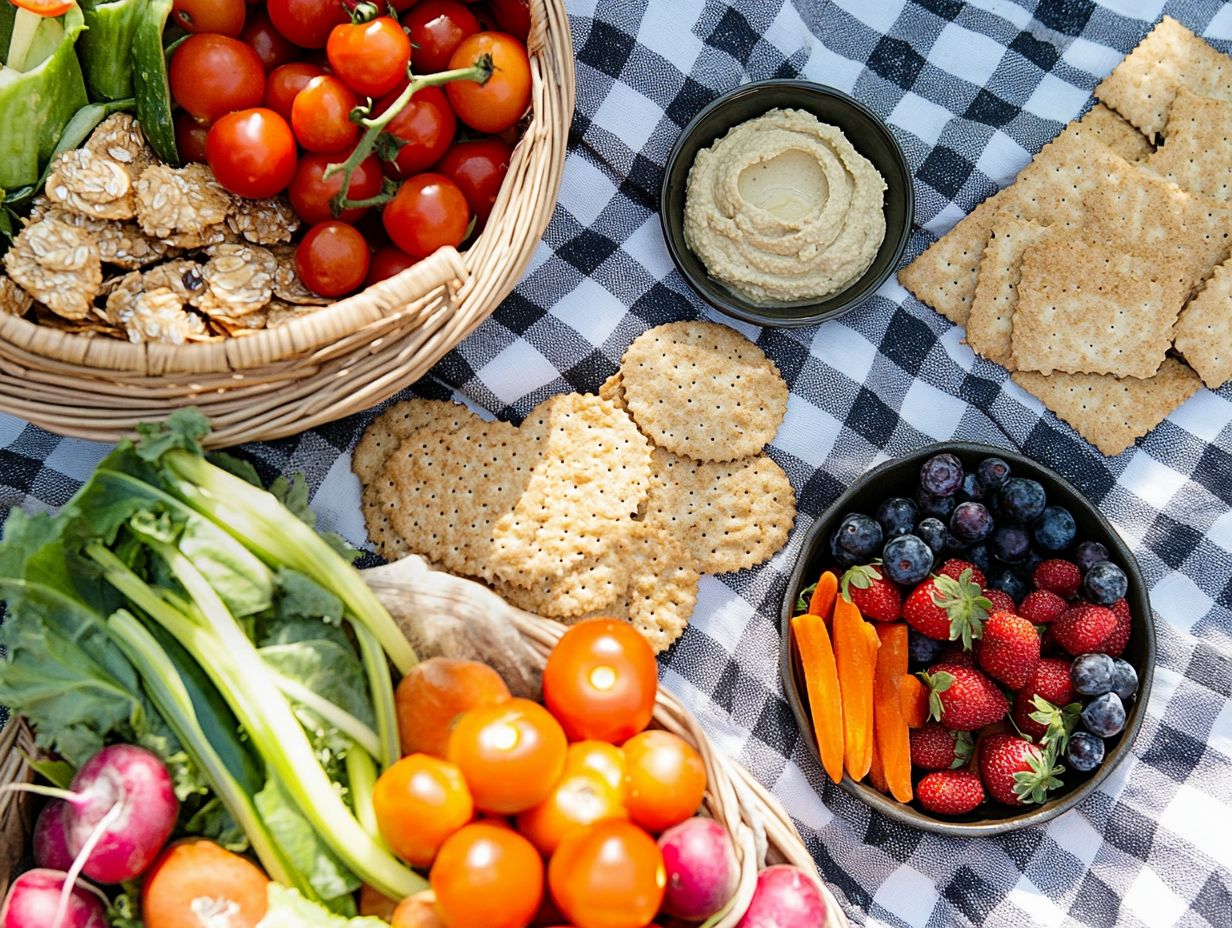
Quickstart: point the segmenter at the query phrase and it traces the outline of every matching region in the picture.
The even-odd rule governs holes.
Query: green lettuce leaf
[[[269,887],[269,906],[266,916],[258,923],[257,928],[388,928],[388,922],[372,917],[351,917],[336,914],[303,898],[298,892],[272,882]]]
[[[300,872],[306,875],[312,887],[333,911],[352,916],[356,910],[352,894],[359,888],[360,882],[319,838],[310,824],[296,809],[293,803],[276,781],[272,781],[254,796],[254,801],[263,821],[292,865]],[[312,904],[299,897],[307,906]]]

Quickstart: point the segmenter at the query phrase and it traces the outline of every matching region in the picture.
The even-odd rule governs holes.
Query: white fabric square
[[[1164,0],[1100,0],[1100,5],[1111,12],[1147,23],[1152,23],[1157,20],[1165,5]]]
[[[1208,740],[1208,746],[1220,752],[1232,761],[1232,700],[1224,702],[1223,707],[1212,725]]]
[[[1050,74],[1045,74],[1023,108],[1028,111],[1044,118],[1064,123],[1074,119],[1089,99],[1090,94],[1088,89],[1076,87]]]
[[[941,237],[949,231],[966,216],[966,212],[961,207],[954,203],[949,203],[932,219],[924,223],[924,228],[935,236]]]
[[[1005,899],[1031,918],[1029,923],[1036,928],[1056,928],[1062,924],[1066,916],[1065,911],[1059,908],[1053,901],[1043,894],[1027,876],[1021,875]]]
[[[1067,46],[1061,56],[1063,61],[1080,70],[1097,75],[1107,75],[1124,57],[1123,53],[1106,45],[1076,36]]]
[[[787,413],[783,424],[773,442],[773,446],[797,458],[812,467],[821,467],[828,456],[841,430],[841,423],[829,413],[793,393],[789,395]]]
[[[574,291],[550,309],[552,314],[574,329],[591,345],[599,346],[604,344],[618,325],[626,310],[621,300],[592,278],[583,278]]]
[[[95,442],[59,442],[45,460],[45,464],[53,470],[79,481],[85,481],[94,471],[99,462],[111,452],[113,446]]]
[[[1129,463],[1118,479],[1119,484],[1158,510],[1165,510],[1169,502],[1186,484],[1187,477],[1157,460],[1145,451],[1132,455]]]
[[[999,130],[993,133],[975,165],[980,171],[1001,187],[1005,187],[1013,182],[1019,173],[1031,161],[1031,153],[1021,146],[1005,132]]]
[[[755,610],[741,597],[732,597],[724,584],[711,575],[703,575],[700,581],[697,605],[690,622],[718,643],[725,651],[734,652],[746,627],[755,614]]]
[[[678,3],[649,2],[645,5],[646,9],[639,27],[637,39],[639,43],[660,55],[683,73],[690,74],[704,44],[689,28],[689,23],[696,17],[693,13],[681,10]],[[568,13],[575,15],[571,0]]]
[[[1154,608],[1165,620],[1178,629],[1188,632],[1199,621],[1207,615],[1213,605],[1213,601],[1185,574],[1175,571],[1169,573],[1151,589],[1151,601]]]
[[[811,354],[858,383],[865,381],[877,355],[877,347],[854,330],[839,323],[830,323],[819,328],[811,346]]]
[[[1215,544],[1227,551],[1232,552],[1232,510],[1226,510],[1217,518],[1208,531],[1208,538]]]
[[[897,916],[910,925],[925,925],[938,901],[938,893],[933,881],[906,864],[900,866],[884,880],[874,896],[874,902]]]
[[[1160,816],[1160,821],[1167,823],[1168,830],[1191,843],[1214,860],[1227,864],[1230,835],[1232,837],[1232,807],[1222,803],[1217,796],[1206,789],[1186,782],[1179,785],[1173,799]]]
[[[1184,403],[1169,414],[1168,421],[1184,429],[1204,442],[1213,443],[1227,426],[1232,423],[1232,403],[1217,394],[1205,389],[1200,389]]]
[[[1214,39],[1226,40],[1232,40],[1232,6],[1223,3],[1202,34],[1207,37]]]
[[[624,83],[615,81],[596,114],[595,124],[602,126],[622,141],[631,151],[638,152],[644,148],[660,122],[665,117],[662,109],[654,102]]]
[[[664,240],[661,226],[657,213],[650,213],[646,219],[625,241],[622,245],[623,250],[645,271],[658,280],[662,280],[668,276],[675,267],[671,260]]]
[[[359,545],[366,536],[364,513],[351,503],[359,492],[358,480],[351,470],[351,456],[346,454],[337,457],[311,500],[312,509],[318,514],[318,526],[320,530],[336,532],[354,545]]]
[[[834,813],[829,810],[822,801],[818,791],[795,763],[789,762],[784,767],[782,774],[773,786],[773,793],[791,810],[791,814],[808,828],[820,830],[828,825],[834,817]]]
[[[901,3],[879,3],[866,0],[833,0],[833,5],[842,9],[850,15],[879,33],[888,33],[897,20],[902,10]]]
[[[1152,679],[1152,688],[1147,707],[1148,714],[1159,719],[1163,718],[1182,679],[1179,674],[1165,667],[1157,666]]]
[[[994,14],[997,18],[1010,23],[1019,29],[1025,29],[1031,21],[1032,17],[1031,12],[1018,5],[1010,0],[966,0],[966,5],[978,9]]]
[[[525,395],[558,379],[560,374],[547,358],[526,341],[518,339],[500,352],[476,373],[499,400],[507,404],[511,404]]]
[[[816,44],[801,71],[802,76],[850,93],[864,70],[864,63],[850,59],[821,44]]]
[[[561,183],[560,204],[583,226],[591,226],[603,210],[610,202],[616,190],[616,185],[599,167],[580,155],[569,157]]]
[[[1131,885],[1122,902],[1122,911],[1154,928],[1164,928],[1175,924],[1185,912],[1188,907],[1186,901],[1176,895],[1162,879],[1149,867],[1144,867]]]
[[[1071,812],[1056,819],[1047,826],[1046,832],[1060,847],[1081,861],[1084,868],[1089,867],[1099,851],[1103,843],[1101,835],[1094,829],[1088,819],[1079,812]]]
[[[952,22],[944,27],[928,54],[928,60],[935,66],[981,87],[986,85],[996,70],[1006,50],[1000,43],[989,37],[969,30]]]
[[[923,433],[938,440],[950,438],[958,428],[967,407],[964,401],[939,390],[922,380],[916,379],[905,395],[899,416]]]
[[[950,110],[909,91],[903,95],[889,116],[889,122],[913,134],[928,145],[935,145],[946,125],[955,118]]]

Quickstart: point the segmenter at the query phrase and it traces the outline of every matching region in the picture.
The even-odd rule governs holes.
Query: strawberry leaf
[[[955,758],[951,765],[951,769],[957,769],[968,764],[974,751],[975,742],[970,732],[964,731],[959,731],[957,735],[955,743]]]
[[[971,568],[965,568],[957,579],[944,575],[939,575],[934,578],[933,604],[945,611],[950,620],[950,641],[961,640],[963,649],[968,651],[972,649],[974,639],[982,638],[983,624],[993,603],[984,596],[981,587],[974,582]]]
[[[1082,707],[1080,703],[1071,703],[1063,708],[1057,707],[1037,694],[1033,698],[1032,703],[1037,710],[1028,716],[1039,724],[1045,726],[1046,730],[1040,741],[1041,746],[1049,747],[1055,746],[1058,753],[1064,752],[1068,745],[1069,740],[1078,723]]]
[[[1061,786],[1062,782],[1058,776],[1066,771],[1064,767],[1056,764],[1056,747],[1050,743],[1045,750],[1031,751],[1026,758],[1030,770],[1015,772],[1013,792],[1024,804],[1040,804],[1045,801],[1049,792]]]
[[[881,573],[872,565],[860,565],[851,568],[844,573],[840,581],[841,594],[846,601],[851,602],[850,587],[862,590],[868,589],[872,585],[872,581],[881,579]]]
[[[953,675],[944,671],[938,671],[930,675],[924,671],[916,674],[930,690],[929,701],[929,718],[938,721],[942,718],[944,708],[939,695],[950,688],[955,679]]]

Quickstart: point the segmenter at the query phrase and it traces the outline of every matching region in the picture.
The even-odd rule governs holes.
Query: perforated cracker
[[[619,545],[614,545],[597,558],[587,559],[565,574],[540,581],[530,588],[521,587],[496,578],[492,583],[493,589],[506,600],[519,608],[549,618],[566,619],[603,610],[624,596],[629,580],[623,548]]]
[[[1173,358],[1166,358],[1155,377],[1147,379],[1128,378],[1120,379],[1106,375],[1082,374],[1056,374],[1048,376],[1032,372],[1018,372],[1013,375],[1013,381],[1035,395],[1061,419],[1107,456],[1118,455],[1165,419],[1170,413],[1201,388],[1201,381],[1189,367]]]
[[[446,424],[453,428],[458,428],[463,421],[479,419],[464,405],[447,401],[413,398],[392,404],[370,423],[352,453],[352,470],[365,484],[373,480],[388,458],[408,435],[416,429],[436,424]]]
[[[1022,254],[1028,246],[1039,242],[1047,233],[1047,227],[1032,222],[1007,217],[994,222],[993,231],[980,262],[977,286],[967,323],[966,340],[973,350],[991,360],[1013,369],[1011,338]]]
[[[1219,266],[1202,291],[1189,302],[1181,313],[1174,332],[1176,348],[1209,388],[1216,389],[1232,378],[1232,258]]]
[[[646,505],[645,521],[662,529],[680,542],[688,564],[701,573],[721,573],[744,569],[762,563],[779,550],[786,541],[796,514],[795,496],[784,470],[763,454],[733,462],[699,462],[656,447],[652,457],[654,475]]]
[[[600,386],[598,393],[600,397],[611,402],[619,408],[623,410],[627,409],[621,373],[617,371]]]
[[[628,410],[640,429],[657,445],[701,461],[729,461],[757,454],[772,440],[786,413],[788,389],[777,368],[756,345],[729,327],[706,322],[692,321],[667,324],[651,329],[634,340],[622,360],[621,375]]]
[[[1164,131],[1171,106],[1179,88],[1183,86],[1205,96],[1232,100],[1232,60],[1215,49],[1173,18],[1165,16],[1130,54],[1119,63],[1109,76],[1096,87],[1095,95],[1151,137]]]
[[[1232,199],[1232,100],[1219,100],[1196,95],[1187,88],[1181,87],[1170,110],[1166,143],[1147,160],[1148,167],[1189,191],[1226,203]]]
[[[1091,133],[1100,141],[1127,161],[1134,162],[1149,156],[1153,149],[1150,139],[1133,125],[1112,109],[1100,103],[1096,103],[1076,124],[1080,128]]]

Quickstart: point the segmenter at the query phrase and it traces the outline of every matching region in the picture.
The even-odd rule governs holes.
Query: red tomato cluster
[[[177,106],[176,138],[183,159],[208,163],[222,186],[241,197],[266,198],[284,193],[307,228],[295,261],[306,286],[323,296],[338,297],[391,276],[445,245],[458,246],[489,217],[509,166],[516,128],[531,102],[531,76],[525,43],[530,29],[528,0],[495,0],[471,4],[453,0],[396,0],[388,15],[352,20],[355,0],[174,0],[173,21],[192,34],[176,48],[169,66],[170,90]],[[434,77],[491,60],[491,74],[486,81]],[[347,165],[351,173],[345,199],[363,205],[341,207]],[[380,224],[361,223],[374,207],[381,210]]]
[[[657,667],[650,645],[626,622],[596,618],[571,627],[549,656],[543,677],[543,705],[490,687],[474,688],[483,677],[460,661],[428,669],[406,686],[435,706],[469,706],[452,722],[443,756],[412,753],[381,774],[372,796],[381,835],[393,850],[414,866],[428,869],[438,917],[448,928],[518,928],[569,923],[577,928],[642,928],[653,922],[663,902],[666,882],[665,862],[654,836],[697,813],[707,785],[704,763],[695,749],[673,733],[647,729],[657,692]],[[445,721],[434,715],[418,722],[430,728]]]

